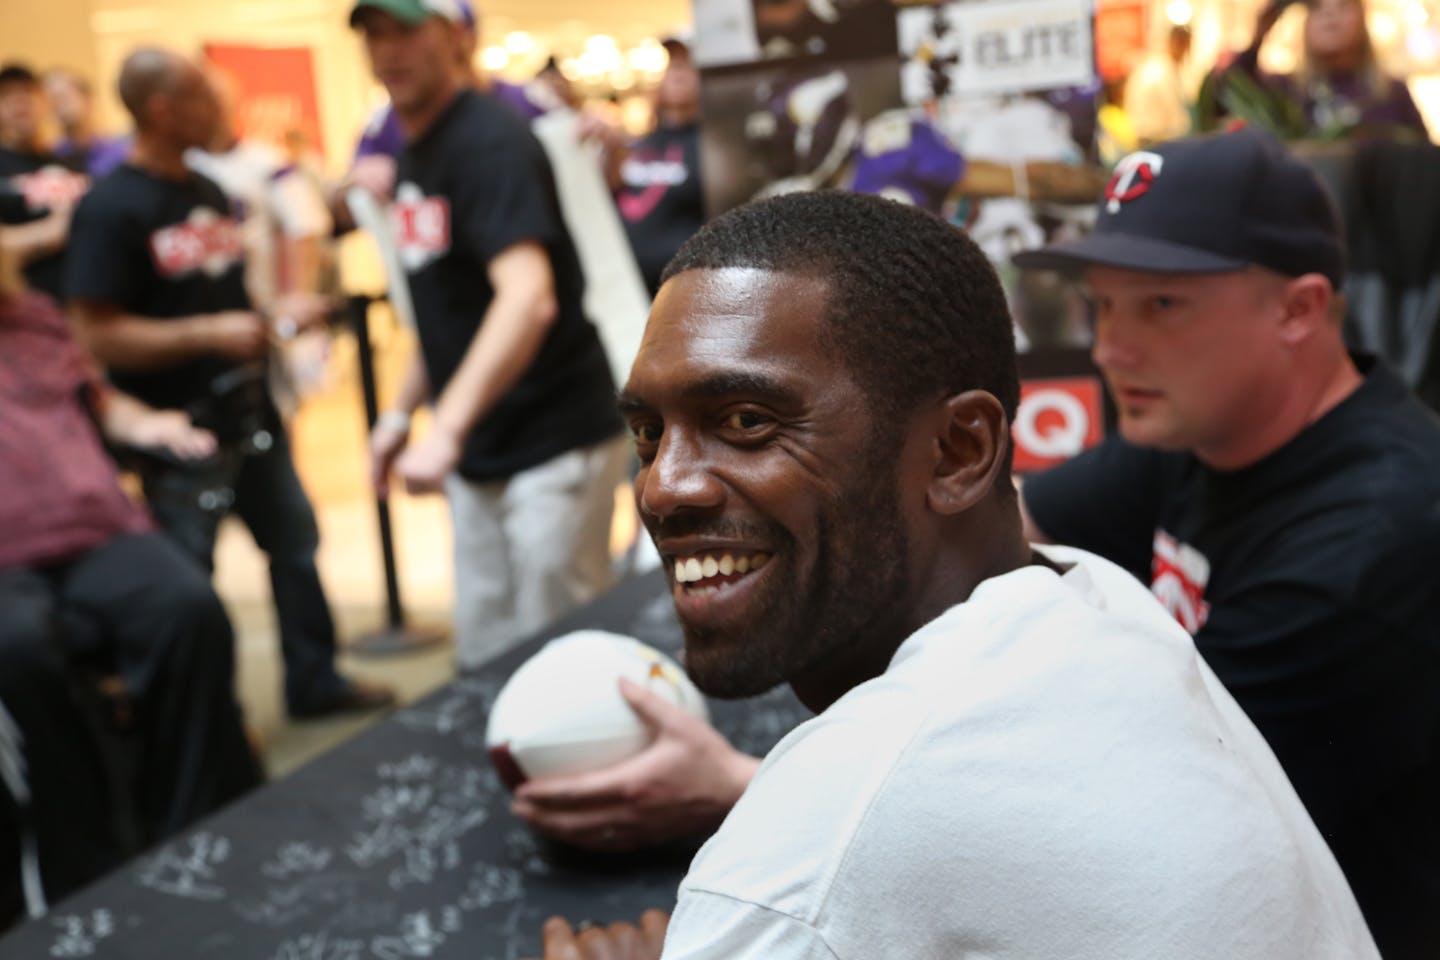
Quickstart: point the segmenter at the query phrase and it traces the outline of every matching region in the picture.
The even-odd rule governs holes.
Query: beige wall
[[[59,65],[74,67],[91,78],[99,94],[99,115],[103,128],[121,130],[128,122],[113,92],[113,81],[127,52],[140,44],[157,44],[196,54],[206,42],[250,43],[272,46],[304,46],[313,51],[323,134],[332,166],[343,161],[370,106],[379,96],[361,60],[361,51],[345,24],[349,0],[17,0],[0,0],[0,60],[21,59],[38,69]]]
[[[141,44],[159,44],[197,55],[206,42],[305,47],[312,50],[323,135],[330,167],[342,164],[369,105],[377,96],[361,61],[359,48],[345,25],[347,0],[158,0],[144,4],[129,0],[88,0],[94,7],[91,24],[96,66],[100,76],[113,78],[128,51]],[[104,121],[111,127],[122,126],[125,118],[112,98],[105,105]]]
[[[0,62],[20,60],[36,67],[67,66],[92,75],[95,67],[93,46],[88,27],[91,0],[0,0]]]

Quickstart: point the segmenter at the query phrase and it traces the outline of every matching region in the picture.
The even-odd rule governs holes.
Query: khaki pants
[[[622,436],[591,447],[569,451],[507,479],[476,483],[452,473],[446,485],[454,532],[455,572],[454,636],[457,660],[462,669],[477,666],[609,588],[615,581],[609,546],[615,487],[625,479],[633,451],[629,437]]]

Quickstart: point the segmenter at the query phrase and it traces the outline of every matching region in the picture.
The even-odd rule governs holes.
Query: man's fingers
[[[639,930],[634,924],[621,921],[610,925],[607,930],[616,957],[620,960],[639,960],[646,957],[645,943]]]
[[[588,849],[605,852],[621,852],[632,849],[641,844],[645,838],[633,827],[631,812],[627,807],[611,806],[595,810],[573,811],[549,811],[517,801],[512,807],[515,814],[546,834],[570,844]]]
[[[407,452],[396,461],[394,471],[404,482],[407,492],[413,495],[425,494],[438,492],[443,489],[443,477],[434,476],[428,465]]]
[[[180,456],[186,459],[201,459],[212,455],[217,447],[213,436],[203,431],[191,431],[181,436],[174,447],[175,452]]]
[[[420,495],[438,493],[443,490],[443,480],[424,475],[407,474],[403,474],[407,492],[413,495]]]
[[[625,955],[617,951],[616,945],[609,936],[605,928],[598,927],[580,931],[576,939],[581,960],[624,960]]]
[[[389,465],[380,458],[372,456],[369,474],[373,489],[382,500],[388,496],[388,483]]]
[[[577,810],[626,805],[630,799],[630,780],[629,769],[635,757],[613,766],[596,771],[568,776],[559,776],[527,781],[516,790],[516,797],[537,807],[552,810]]]
[[[658,958],[662,951],[669,920],[669,916],[666,912],[656,909],[644,911],[640,919],[640,931],[650,956]]]
[[[544,948],[544,960],[582,960],[571,926],[563,916],[552,916],[544,925],[542,931],[542,940]]]
[[[542,934],[545,954],[544,960],[658,960],[661,952],[668,916],[660,910],[651,910],[642,915],[639,926],[626,922],[617,922],[605,927],[592,927],[586,922],[577,934],[563,917],[552,917],[545,923]]]
[[[646,688],[623,677],[620,681],[620,691],[625,700],[646,724],[656,729],[669,728],[696,722],[691,716],[678,706]]]
[[[191,428],[192,446],[196,457],[207,457],[215,453],[218,448],[218,440],[212,431],[197,428]]]
[[[370,469],[370,477],[372,485],[378,497],[382,499],[388,498],[389,490],[389,480],[393,459],[385,456],[377,456],[372,454]]]

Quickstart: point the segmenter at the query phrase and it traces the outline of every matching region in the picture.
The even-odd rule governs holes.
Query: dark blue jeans
[[[24,808],[0,788],[0,928],[18,905],[10,826],[18,821],[36,835],[46,893],[54,899],[94,877],[117,861],[123,846],[110,816],[113,802],[100,743],[72,686],[78,675],[74,661],[121,673],[134,704],[134,725],[143,747],[134,783],[119,783],[139,817],[140,841],[148,845],[170,835],[260,783],[262,773],[247,743],[234,690],[233,634],[226,613],[203,572],[168,539],[155,534],[118,536],[84,554],[47,567],[0,569],[0,699],[21,731],[31,803]]]
[[[320,538],[313,509],[296,473],[284,429],[277,424],[272,431],[273,445],[263,452],[246,454],[232,448],[222,453],[219,466],[200,469],[175,466],[153,466],[143,471],[145,491],[155,518],[168,535],[208,570],[213,570],[213,554],[219,523],[228,512],[236,513],[267,557],[285,667],[285,693],[287,705],[293,711],[327,699],[344,684],[334,667],[336,633],[314,559]],[[233,492],[233,501],[216,507],[205,495],[218,487]]]

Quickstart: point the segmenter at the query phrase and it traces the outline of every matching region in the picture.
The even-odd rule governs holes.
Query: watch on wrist
[[[401,410],[392,409],[381,412],[376,419],[375,427],[390,429],[400,433],[408,433],[411,427],[411,415]]]

